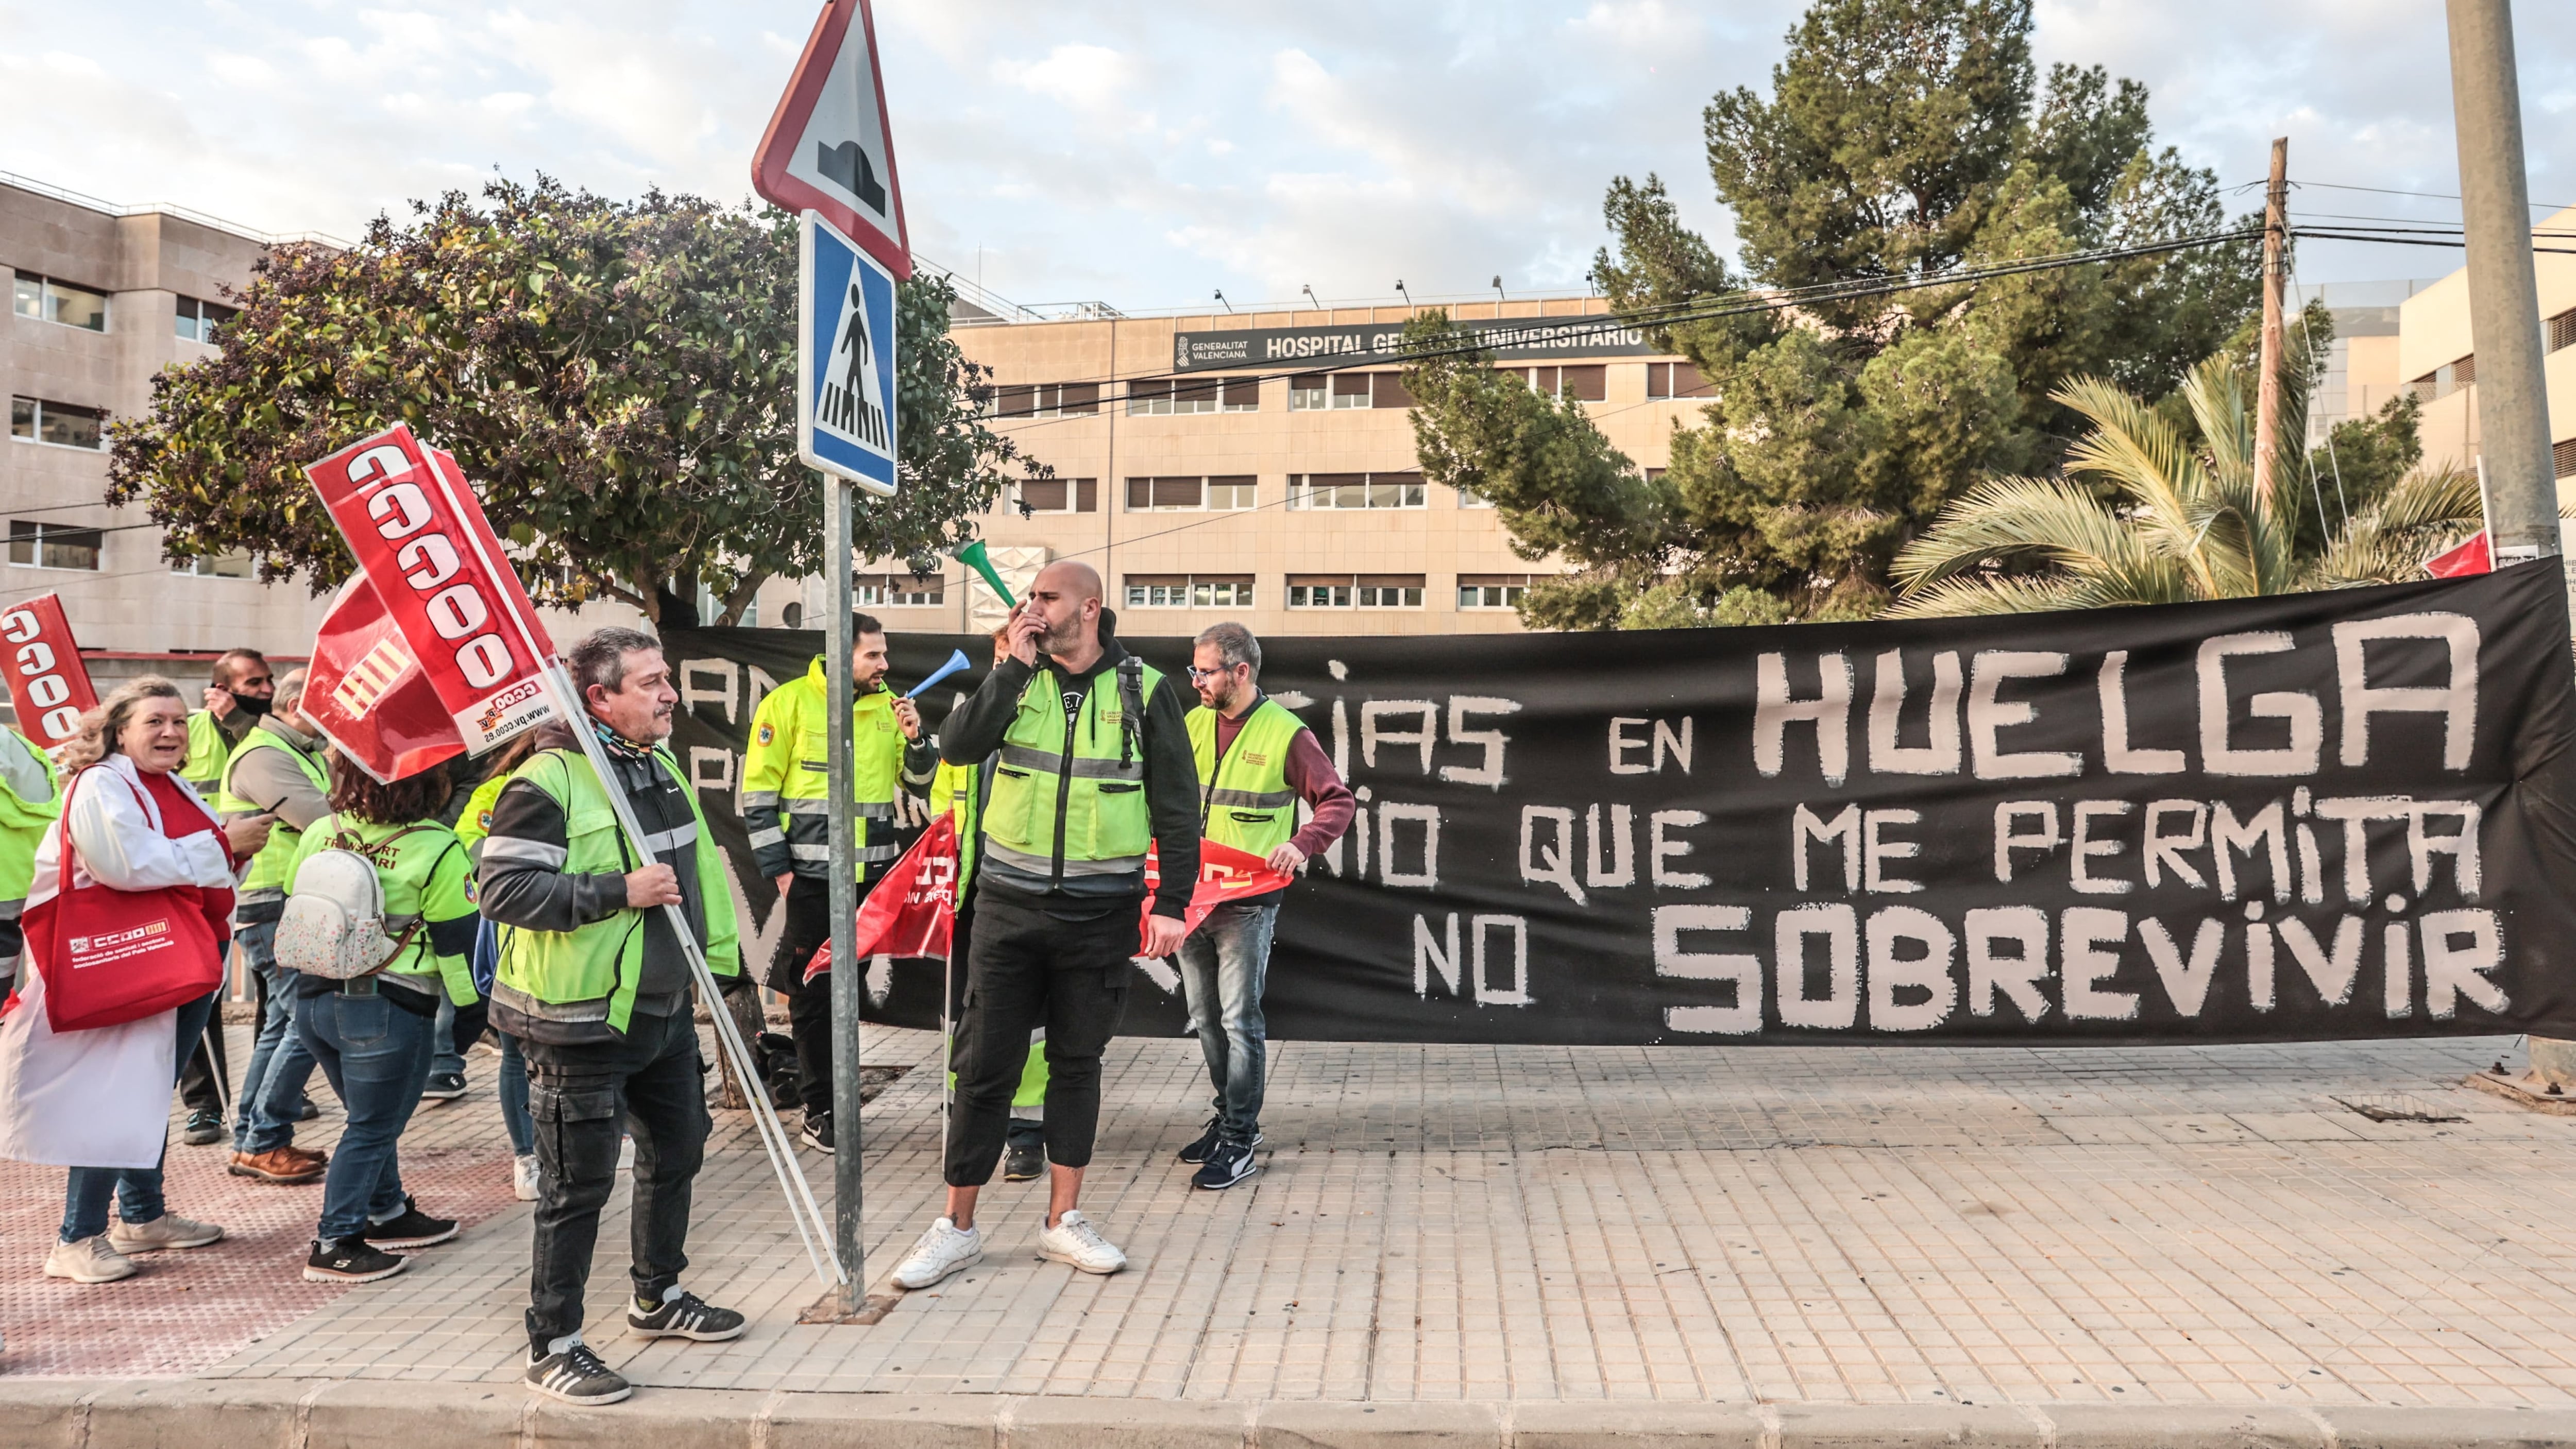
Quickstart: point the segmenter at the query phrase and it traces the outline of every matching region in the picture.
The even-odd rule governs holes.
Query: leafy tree
[[[2328,537],[2304,538],[2297,521],[2309,501],[2290,488],[2262,497],[2254,489],[2254,428],[2240,371],[2223,353],[2195,369],[2178,392],[2194,425],[2187,431],[2160,409],[2102,379],[2080,379],[2060,391],[2057,400],[2093,423],[2068,451],[2064,478],[2001,477],[1977,485],[1944,509],[1931,529],[1900,552],[1894,568],[1905,589],[1893,612],[1909,616],[1981,614],[2243,597],[2418,577],[2424,559],[2482,524],[2476,479],[2457,467],[2412,470],[2374,493]],[[2276,456],[2276,477],[2291,479],[2300,467],[2301,393],[2290,389]]]
[[[2155,397],[2224,343],[2257,298],[2254,252],[2243,245],[2091,263],[1981,281],[1675,321],[1674,310],[1748,299],[1748,290],[1916,281],[1944,271],[2208,233],[2224,226],[2214,177],[2154,148],[2143,86],[2063,64],[2039,81],[2029,53],[2029,0],[1818,0],[1793,30],[1767,99],[1745,88],[1716,97],[1704,115],[1711,180],[1733,217],[1741,271],[1683,225],[1660,177],[1614,179],[1603,206],[1618,246],[1597,256],[1593,274],[1619,311],[1696,364],[1715,390],[1697,426],[1675,431],[1667,473],[1650,482],[1569,404],[1535,411],[1504,390],[1471,385],[1441,358],[1414,388],[1425,473],[1484,493],[1534,559],[1556,551],[1575,571],[1533,587],[1522,613],[1533,626],[1572,627],[1864,616],[1887,601],[1889,562],[1950,500],[1987,475],[2051,469],[2074,420],[2052,395],[2067,379],[2089,374]]]
[[[248,549],[263,579],[305,578],[317,593],[346,579],[354,564],[300,470],[306,463],[398,420],[457,456],[494,524],[522,554],[541,601],[567,604],[600,594],[628,601],[653,618],[703,579],[731,623],[766,578],[822,570],[820,479],[797,460],[794,441],[796,232],[792,217],[655,192],[621,203],[542,178],[416,204],[408,227],[381,217],[350,251],[283,247],[261,262],[224,331],[222,353],[156,377],[151,415],[115,426],[109,502],[144,502],[172,560]],[[1018,450],[977,421],[983,374],[947,338],[948,284],[926,279],[902,286],[898,312],[899,497],[863,503],[856,520],[863,555],[919,557],[967,535],[969,518],[988,508]]]

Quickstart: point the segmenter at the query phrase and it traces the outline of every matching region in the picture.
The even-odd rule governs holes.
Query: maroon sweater
[[[1296,733],[1283,766],[1287,784],[1309,807],[1313,816],[1289,841],[1310,859],[1327,849],[1348,830],[1356,808],[1354,796],[1332,765],[1310,728]],[[1248,706],[1240,716],[1230,718],[1220,713],[1216,718],[1215,759],[1221,763],[1252,711]],[[1247,900],[1268,901],[1280,893],[1274,892]]]

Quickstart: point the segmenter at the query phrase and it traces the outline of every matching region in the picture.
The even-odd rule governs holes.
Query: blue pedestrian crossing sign
[[[799,456],[808,466],[849,480],[878,494],[895,494],[895,279],[884,266],[810,209],[801,217],[798,412]]]

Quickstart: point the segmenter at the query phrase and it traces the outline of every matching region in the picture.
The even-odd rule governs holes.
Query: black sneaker
[[[370,1224],[359,1234],[371,1245],[379,1248],[406,1250],[422,1248],[447,1241],[455,1237],[459,1229],[458,1221],[437,1218],[421,1212],[411,1200],[406,1198],[403,1213],[384,1223]]]
[[[640,1302],[630,1308],[627,1319],[631,1332],[646,1338],[676,1337],[703,1342],[721,1342],[741,1336],[747,1324],[743,1314],[707,1304],[692,1293],[683,1292],[647,1312]]]
[[[1254,1156],[1252,1144],[1221,1141],[1192,1180],[1194,1188],[1217,1190],[1232,1186],[1260,1170]]]
[[[352,1283],[376,1281],[403,1272],[409,1264],[406,1259],[384,1251],[359,1236],[352,1235],[344,1238],[314,1240],[303,1273],[305,1281]]]
[[[463,1096],[467,1090],[464,1075],[460,1072],[433,1073],[428,1079],[423,1091],[423,1099],[431,1101],[449,1101]]]
[[[563,1352],[539,1356],[532,1350],[524,1381],[531,1389],[564,1402],[579,1405],[603,1405],[622,1401],[630,1396],[633,1388],[623,1377],[605,1365],[588,1346],[576,1341]]]
[[[1181,1163],[1195,1165],[1205,1163],[1221,1140],[1220,1118],[1211,1116],[1202,1135],[1179,1151],[1178,1159]]]
[[[1046,1173],[1047,1159],[1042,1141],[1010,1142],[1002,1173],[1005,1181],[1015,1182],[1035,1180]]]
[[[297,1121],[306,1122],[317,1120],[321,1115],[321,1109],[308,1097],[301,1099]]]
[[[831,1115],[827,1113],[807,1111],[800,1139],[807,1146],[825,1154],[835,1154],[835,1139]]]
[[[182,1141],[189,1146],[211,1145],[222,1140],[226,1134],[220,1114],[210,1111],[200,1110],[191,1113],[185,1124]]]

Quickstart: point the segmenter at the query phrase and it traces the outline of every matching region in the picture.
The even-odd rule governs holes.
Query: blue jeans
[[[1266,1025],[1262,1010],[1267,966],[1279,902],[1265,902],[1235,902],[1219,905],[1181,945],[1178,959],[1192,1023],[1198,1033],[1215,1095],[1213,1103],[1223,1139],[1248,1145],[1258,1133],[1266,1076]]]
[[[115,1199],[121,1217],[129,1226],[149,1222],[164,1216],[162,1167],[148,1169],[77,1167],[69,1169],[65,1215],[59,1231],[63,1242],[74,1242],[106,1232],[111,1198]],[[205,1030],[220,992],[184,1004],[176,1010],[177,1062],[184,1068],[196,1041]]]
[[[530,1084],[525,1060],[518,1039],[510,1034],[497,1032],[501,1054],[496,1092],[506,1131],[516,1156],[525,1157],[535,1153],[533,1124],[530,1111]]]
[[[326,1172],[318,1236],[327,1240],[353,1236],[372,1221],[386,1221],[402,1213],[405,1197],[398,1170],[397,1141],[421,1099],[432,1048],[433,1020],[400,1008],[380,996],[333,995],[300,997],[295,1003],[295,1031],[343,1100],[348,1120]]]
[[[292,1027],[294,990],[298,974],[278,967],[273,947],[277,926],[273,921],[243,926],[236,935],[245,957],[266,988],[266,1005],[237,1100],[233,1142],[237,1151],[261,1154],[292,1142],[315,1059]]]
[[[435,1017],[431,1059],[426,1070],[431,1075],[454,1074],[462,1077],[464,1069],[463,1053],[452,1041],[457,1008],[442,994]]]

